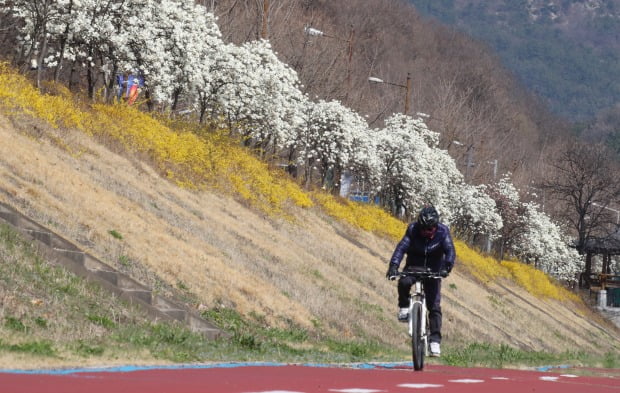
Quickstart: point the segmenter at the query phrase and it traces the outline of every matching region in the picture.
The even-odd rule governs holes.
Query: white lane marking
[[[411,384],[405,383],[407,384],[401,384],[397,385],[398,387],[411,388],[415,389],[434,388],[442,387],[445,385],[437,384],[429,384],[423,383],[415,384]]]
[[[353,388],[349,389],[330,389],[328,390],[334,392],[349,393],[368,393],[387,392],[384,390],[367,389],[357,388]]]
[[[302,392],[295,391],[279,390],[269,390],[269,391],[251,392],[245,392],[248,393],[304,393]]]
[[[573,374],[562,374],[559,376],[563,377],[570,378],[578,378],[578,376]]]
[[[556,376],[543,376],[539,378],[539,379],[543,381],[556,381],[560,378]]]
[[[455,380],[449,380],[449,382],[456,383],[481,383],[485,382],[484,380],[474,379],[459,379]]]
[[[509,380],[509,378],[505,377],[493,377],[490,379],[497,380]]]

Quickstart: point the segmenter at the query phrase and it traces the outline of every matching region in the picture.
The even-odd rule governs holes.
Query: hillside
[[[217,27],[208,31],[221,31],[222,42],[253,46],[252,41],[266,36],[277,57],[295,71],[302,86],[301,91],[311,100],[337,101],[366,119],[370,127],[378,127],[393,114],[403,112],[407,92],[410,102],[407,115],[415,116],[418,111],[429,115],[429,126],[441,134],[441,147],[447,150],[471,184],[490,183],[509,171],[516,185],[522,187],[531,182],[540,182],[544,177],[548,161],[567,139],[568,127],[550,114],[540,99],[528,93],[488,46],[453,29],[422,16],[408,0],[349,0],[345,2],[293,0],[282,2],[271,2],[267,16],[261,1],[252,3],[227,0],[194,2],[185,1],[202,5],[217,18]],[[66,58],[31,72],[37,80],[57,80],[68,86],[84,89],[92,99],[96,93],[110,94],[114,70],[128,66],[150,73],[149,94],[176,91],[168,87],[170,70],[191,70],[199,73],[210,64],[199,61],[212,56],[190,55],[191,47],[177,53],[174,45],[160,52],[143,25],[133,26],[138,21],[154,25],[168,12],[149,10],[153,18],[145,19],[142,14],[159,2],[133,6],[131,1],[114,1],[111,11],[91,9],[90,3],[81,4],[70,12],[64,3],[55,3],[48,18],[31,19],[27,1],[21,1],[14,11],[0,9],[0,21],[5,29],[0,29],[0,54],[24,71],[30,69],[34,47],[47,48],[49,55],[64,53]],[[202,89],[209,91],[212,81],[225,82],[226,75],[216,74],[227,66],[210,70],[206,76],[195,75],[179,96],[159,98],[157,104],[169,110],[182,112],[202,107],[190,93]],[[205,16],[205,12],[184,10],[173,22],[191,26]],[[69,26],[73,37],[89,37],[72,43],[72,51],[63,51],[65,26]],[[86,65],[91,61],[81,55],[96,50],[95,79]],[[212,42],[210,33],[203,31],[189,42]],[[315,36],[304,33],[309,26],[324,32],[326,36]],[[369,83],[371,76],[402,86]],[[92,13],[97,13],[99,23],[95,29],[91,28]],[[403,89],[408,74],[411,78],[411,91]],[[204,109],[217,113],[221,108],[209,104]],[[49,41],[40,31],[55,31]],[[108,30],[119,24],[123,34]],[[50,56],[37,52],[41,63]],[[74,61],[70,53],[80,54],[80,61]],[[195,86],[197,80],[208,81],[207,85]],[[37,27],[38,22],[51,24],[46,28]],[[33,37],[34,46],[22,37]],[[497,167],[485,164],[497,160]],[[262,105],[271,100],[262,96]],[[120,44],[118,40],[138,40]]]
[[[527,87],[545,99],[555,113],[573,121],[591,121],[596,114],[617,104],[620,100],[618,41],[617,37],[620,32],[620,3],[615,0],[598,1],[580,0],[547,2],[539,1],[518,2],[510,1],[445,1],[409,0],[421,13],[428,17],[436,18],[489,44],[508,68],[512,70]]]
[[[269,213],[251,204],[248,199],[214,187],[188,188],[163,176],[168,172],[156,166],[151,154],[126,148],[119,136],[98,134],[94,136],[75,128],[54,124],[3,101],[0,127],[0,200],[49,227],[94,255],[158,290],[178,296],[197,309],[207,311],[235,310],[244,318],[267,327],[298,329],[321,341],[338,340],[347,343],[395,347],[402,351],[403,360],[407,359],[407,336],[395,317],[395,285],[384,279],[386,264],[397,239],[373,234],[329,216],[315,203],[314,207],[299,207],[292,203],[284,204],[284,212]],[[579,299],[558,299],[534,295],[501,274],[491,279],[477,273],[490,267],[499,270],[499,264],[488,262],[460,243],[458,265],[444,286],[444,318],[445,358],[470,344],[489,344],[549,353],[584,352],[600,356],[620,350],[619,330],[591,311]],[[33,304],[8,302],[5,297],[2,313],[23,315]],[[3,367],[15,367],[14,359],[3,352],[0,361]],[[106,119],[101,110],[98,119],[105,124],[114,124],[114,112]],[[40,358],[26,360],[27,366],[35,366]],[[545,281],[535,281],[533,287],[548,285]],[[64,363],[76,364],[80,359],[65,359]],[[368,356],[379,358],[385,355],[378,351]],[[71,338],[72,330],[68,327],[63,333]]]

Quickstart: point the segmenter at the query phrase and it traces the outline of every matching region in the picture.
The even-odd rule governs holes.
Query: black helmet
[[[426,206],[419,212],[417,223],[423,228],[428,228],[436,226],[439,222],[439,214],[436,209],[432,206]]]

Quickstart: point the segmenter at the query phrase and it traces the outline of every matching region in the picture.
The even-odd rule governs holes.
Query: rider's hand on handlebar
[[[442,269],[441,271],[440,269],[439,275],[443,278],[444,278],[448,277],[449,273],[450,272],[446,269]]]
[[[399,275],[398,268],[396,265],[390,264],[388,270],[386,274],[386,278],[392,280],[393,280]]]

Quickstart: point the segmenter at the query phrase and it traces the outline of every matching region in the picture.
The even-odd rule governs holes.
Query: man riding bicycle
[[[439,214],[433,206],[425,206],[420,212],[416,222],[409,224],[404,236],[397,245],[391,258],[386,276],[388,278],[398,276],[398,269],[405,253],[407,254],[406,264],[404,270],[409,270],[419,267],[429,268],[443,277],[447,277],[454,265],[456,255],[449,228],[445,225],[439,222]],[[430,344],[430,356],[440,356],[442,313],[440,304],[441,296],[441,279],[424,279],[424,286],[427,308],[429,312]],[[411,277],[401,277],[398,283],[398,304],[399,308],[398,319],[402,322],[407,322],[408,318],[409,296],[410,291],[415,279]]]

